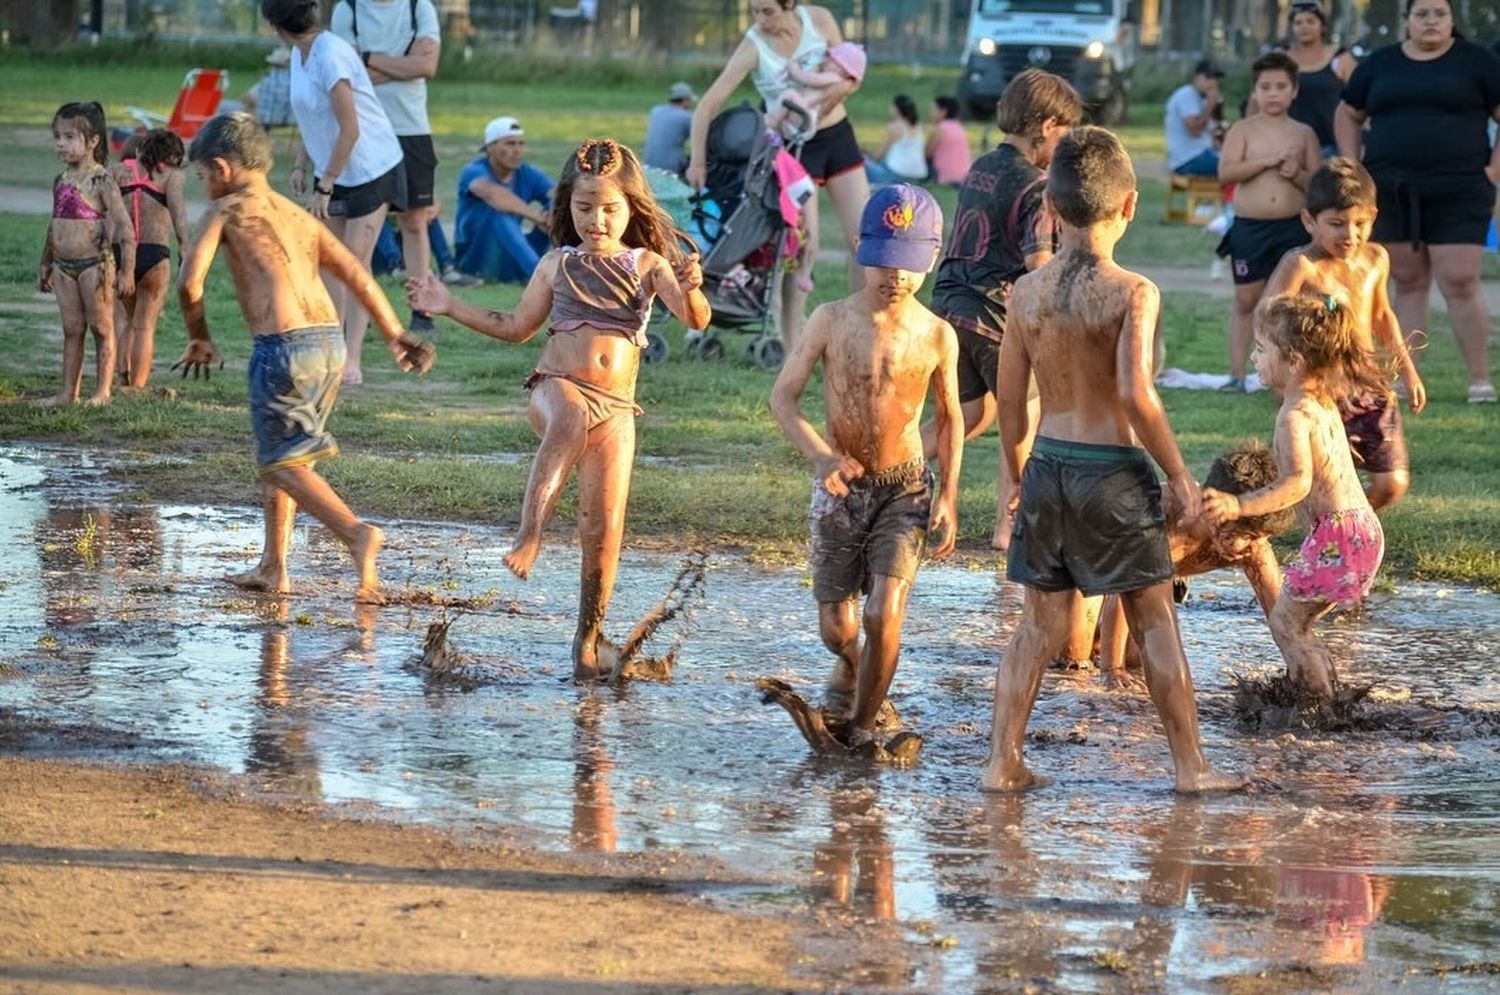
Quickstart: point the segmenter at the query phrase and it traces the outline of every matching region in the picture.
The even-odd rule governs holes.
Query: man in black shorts
[[[440,51],[440,31],[436,9],[431,0],[338,0],[332,13],[331,30],[359,50],[377,94],[402,148],[407,199],[399,218],[407,272],[417,277],[430,271],[431,255],[427,229],[433,213],[436,158],[426,106],[426,81],[436,75]],[[432,331],[431,317],[414,311],[409,328],[416,331]]]
[[[1014,77],[997,104],[997,124],[1007,137],[998,147],[975,161],[960,189],[948,252],[939,267],[932,299],[932,310],[956,329],[959,345],[959,391],[966,440],[979,436],[994,419],[999,356],[1010,287],[1019,276],[1046,263],[1055,248],[1055,223],[1043,203],[1045,172],[1058,141],[1082,119],[1082,103],[1076,91],[1061,77],[1032,68]],[[1010,534],[1010,497],[1016,486],[1001,460],[993,548],[1006,549]],[[924,441],[929,457],[935,453],[936,434],[931,423],[924,426]]]

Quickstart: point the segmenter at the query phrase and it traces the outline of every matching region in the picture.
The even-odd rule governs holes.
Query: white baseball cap
[[[525,135],[524,131],[517,118],[510,116],[500,116],[491,120],[485,127],[483,143],[479,151],[484,151],[490,144],[503,139]]]

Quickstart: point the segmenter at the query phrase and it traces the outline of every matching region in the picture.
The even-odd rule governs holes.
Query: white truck
[[[1125,118],[1137,45],[1133,0],[973,0],[957,96],[964,113],[973,119],[992,119],[996,102],[1011,78],[1030,67],[1040,68],[1066,78],[1082,96],[1091,120],[1108,125],[1121,123]]]

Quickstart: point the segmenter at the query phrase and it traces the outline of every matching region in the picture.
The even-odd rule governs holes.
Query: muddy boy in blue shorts
[[[212,118],[194,138],[188,154],[212,202],[191,245],[185,250],[178,290],[190,341],[176,368],[205,376],[220,357],[210,337],[204,303],[205,280],[221,242],[225,246],[238,301],[255,343],[249,369],[249,397],[265,511],[265,545],[257,568],[224,578],[242,588],[280,593],[289,592],[286,558],[297,506],[305,508],[347,546],[357,568],[357,601],[381,602],[375,559],[384,539],[380,529],[360,520],[313,468],[317,461],[337,454],[337,444],[325,428],[341,381],[345,353],[338,315],[319,275],[320,269],[352,289],[386,337],[395,361],[403,370],[427,371],[434,358],[433,346],[405,333],[387,299],[361,264],[322,223],[268,186],[271,140],[249,114],[235,113]]]
[[[813,313],[773,388],[770,405],[784,434],[814,464],[810,555],[822,640],[838,659],[827,697],[828,712],[851,723],[850,747],[871,742],[897,663],[908,596],[923,555],[929,530],[942,536],[934,557],[948,556],[956,542],[956,503],[963,435],[957,388],[957,343],[954,330],[915,299],[918,289],[936,262],[941,243],[942,215],[931,195],[919,187],[899,183],[876,192],[863,209],[856,259],[864,269],[866,287],[848,298],[823,305]],[[817,365],[823,365],[827,436],[821,435],[800,410],[799,398]],[[936,486],[923,454],[920,419],[929,388],[935,396],[940,480]],[[862,645],[860,595],[864,594]]]
[[[1062,225],[1059,251],[1046,265],[1018,279],[1010,303],[997,385],[1003,455],[1018,472],[1027,424],[1026,382],[1034,373],[1040,395],[1041,417],[1034,446],[1025,464],[1008,563],[1008,578],[1025,586],[1023,615],[997,673],[991,753],[980,787],[989,791],[1016,791],[1047,782],[1027,769],[1022,754],[1025,731],[1046,664],[1062,647],[1069,633],[1069,609],[1075,590],[1087,595],[1118,594],[1142,650],[1148,686],[1172,751],[1177,791],[1192,792],[1238,787],[1241,782],[1211,768],[1201,750],[1192,682],[1178,632],[1172,598],[1173,567],[1160,488],[1152,459],[1166,472],[1173,508],[1190,520],[1200,514],[1200,493],[1183,460],[1154,384],[1152,353],[1161,296],[1152,282],[1115,264],[1112,251],[1134,216],[1137,198],[1132,162],[1115,135],[1099,127],[1075,129],[1059,143],[1049,168],[1047,195]]]

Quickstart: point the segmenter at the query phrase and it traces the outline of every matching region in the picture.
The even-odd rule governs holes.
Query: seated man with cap
[[[1197,63],[1191,81],[1180,86],[1168,99],[1165,110],[1165,131],[1168,163],[1172,173],[1195,176],[1217,176],[1220,155],[1215,146],[1215,115],[1223,101],[1220,81],[1224,74],[1212,61],[1205,59]]]
[[[693,105],[698,98],[687,82],[676,82],[669,89],[667,102],[653,106],[649,113],[643,148],[642,160],[647,165],[680,175],[686,166],[688,158],[684,150],[691,128]]]
[[[524,161],[526,146],[523,128],[515,117],[501,115],[488,123],[479,156],[464,168],[459,176],[455,231],[456,268],[463,273],[492,282],[528,282],[541,257],[549,249],[550,209],[554,183],[540,170]],[[536,226],[527,231],[526,222]]]

